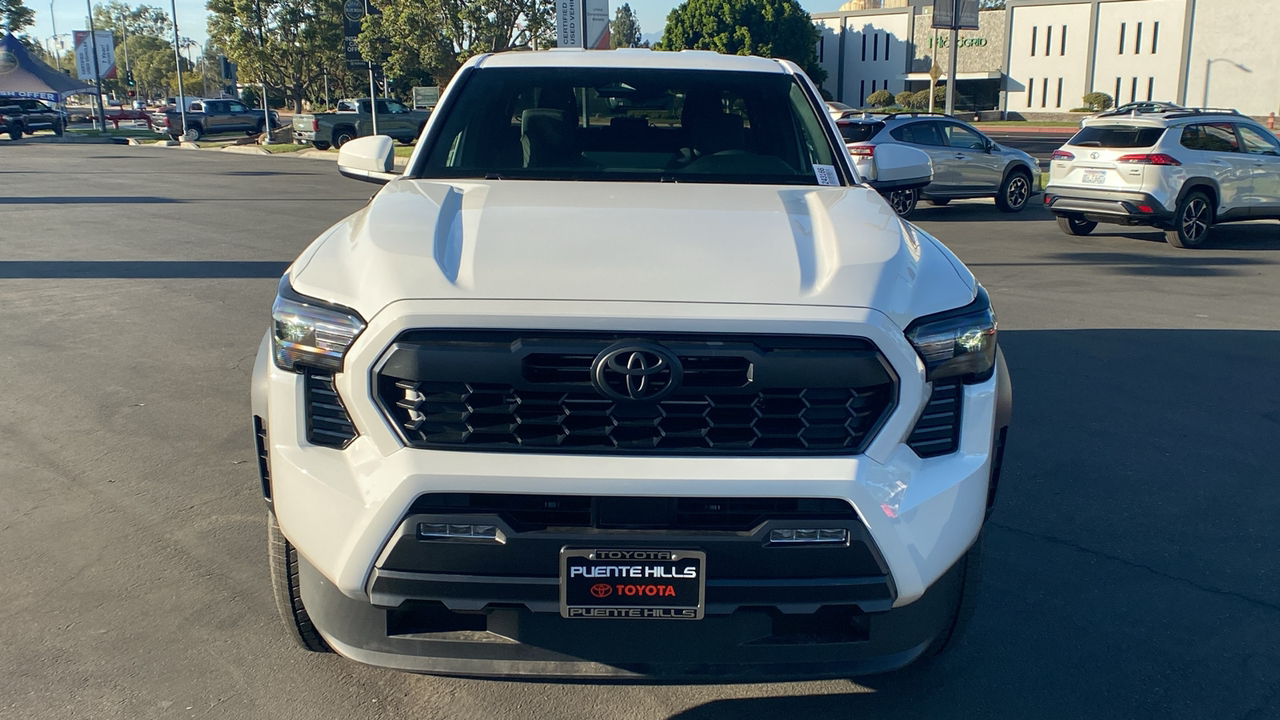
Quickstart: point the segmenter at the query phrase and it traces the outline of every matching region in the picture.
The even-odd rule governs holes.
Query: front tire
[[[1208,197],[1202,192],[1194,191],[1187,194],[1178,204],[1174,214],[1173,227],[1165,231],[1166,240],[1171,245],[1178,248],[1193,248],[1201,246],[1207,241],[1214,219],[1214,212]]]
[[[200,140],[203,135],[203,128],[197,124],[193,124],[186,131],[183,137],[186,141],[193,142]]]
[[[52,130],[56,136],[64,136],[64,124],[60,121],[56,121],[53,125]]]
[[[913,189],[909,190],[898,190],[889,192],[885,195],[885,199],[894,210],[897,215],[905,219],[911,216],[917,207],[918,199],[918,190]]]
[[[1075,236],[1084,236],[1088,235],[1097,227],[1098,223],[1094,221],[1090,221],[1081,216],[1057,216],[1057,222],[1058,226],[1065,234]]]
[[[323,151],[327,150],[331,147],[329,142],[313,142],[312,145],[317,149]]]
[[[327,653],[332,651],[312,623],[301,599],[298,575],[298,561],[296,549],[283,537],[274,513],[268,513],[268,545],[269,565],[273,590],[278,611],[288,634],[301,648],[312,652]]]
[[[1021,212],[1027,205],[1031,197],[1032,190],[1030,174],[1023,170],[1014,170],[1007,175],[995,197],[996,205],[1001,212],[1010,213]]]
[[[10,126],[7,131],[9,137],[11,141],[16,141],[22,138],[22,133],[20,129],[16,126]]]

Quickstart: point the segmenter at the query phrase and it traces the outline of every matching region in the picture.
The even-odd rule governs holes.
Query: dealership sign
[[[562,48],[573,47],[591,49],[610,49],[609,9],[608,0],[557,0],[557,46]]]
[[[75,55],[78,80],[94,81],[97,73],[104,79],[115,78],[115,54],[113,36],[110,31],[98,30],[93,33],[94,36],[91,40],[89,31],[74,31]],[[93,55],[95,43],[98,56],[96,74]]]

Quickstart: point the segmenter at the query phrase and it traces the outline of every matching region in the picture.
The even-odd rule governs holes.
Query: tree
[[[554,0],[379,0],[376,5],[383,13],[366,17],[359,39],[360,52],[366,57],[386,56],[385,69],[394,78],[418,72],[428,73],[443,87],[469,57],[482,53],[534,47],[551,47],[554,34]]]
[[[325,73],[340,74],[341,65],[343,0],[208,0],[208,34],[238,66],[241,82],[259,81],[281,90],[296,112],[301,112],[303,100],[315,95],[322,84]]]
[[[0,0],[0,17],[8,31],[16,35],[20,34],[25,29],[34,23],[35,13],[32,9],[26,7],[22,0]]]
[[[628,3],[624,3],[615,11],[615,18],[610,24],[610,42],[612,48],[627,47],[641,47],[641,30],[638,19]]]
[[[127,29],[128,36],[145,36],[159,38],[172,37],[172,24],[168,13],[159,8],[145,5],[132,8],[119,0],[111,0],[104,4],[93,5],[93,16],[95,27],[100,30],[112,30],[117,47],[124,42],[124,33],[121,28]]]
[[[1002,10],[1006,9],[1006,0],[980,0],[979,5],[979,10]]]
[[[739,55],[757,55],[791,60],[800,66],[817,85],[821,85],[828,75],[818,63],[816,48],[820,35],[809,15],[796,0],[687,0],[670,12],[662,40],[656,47],[661,50],[699,49]]]

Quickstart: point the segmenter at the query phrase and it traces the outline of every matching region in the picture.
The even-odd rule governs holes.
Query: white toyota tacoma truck
[[[340,172],[383,185],[366,207],[328,229],[283,276],[253,374],[252,407],[276,596],[287,629],[305,648],[408,671],[477,676],[692,680],[852,676],[899,667],[953,645],[973,610],[979,576],[982,528],[994,501],[1012,397],[988,294],[944,245],[898,216],[857,173],[814,85],[790,62],[698,52],[563,51],[473,57],[451,82],[403,174],[391,174],[391,139],[366,137],[343,146]]]

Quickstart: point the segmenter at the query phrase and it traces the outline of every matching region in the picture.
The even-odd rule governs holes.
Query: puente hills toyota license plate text
[[[561,552],[561,615],[566,618],[661,619],[697,620],[703,618],[705,581],[705,552],[688,550],[588,549],[563,548]]]

